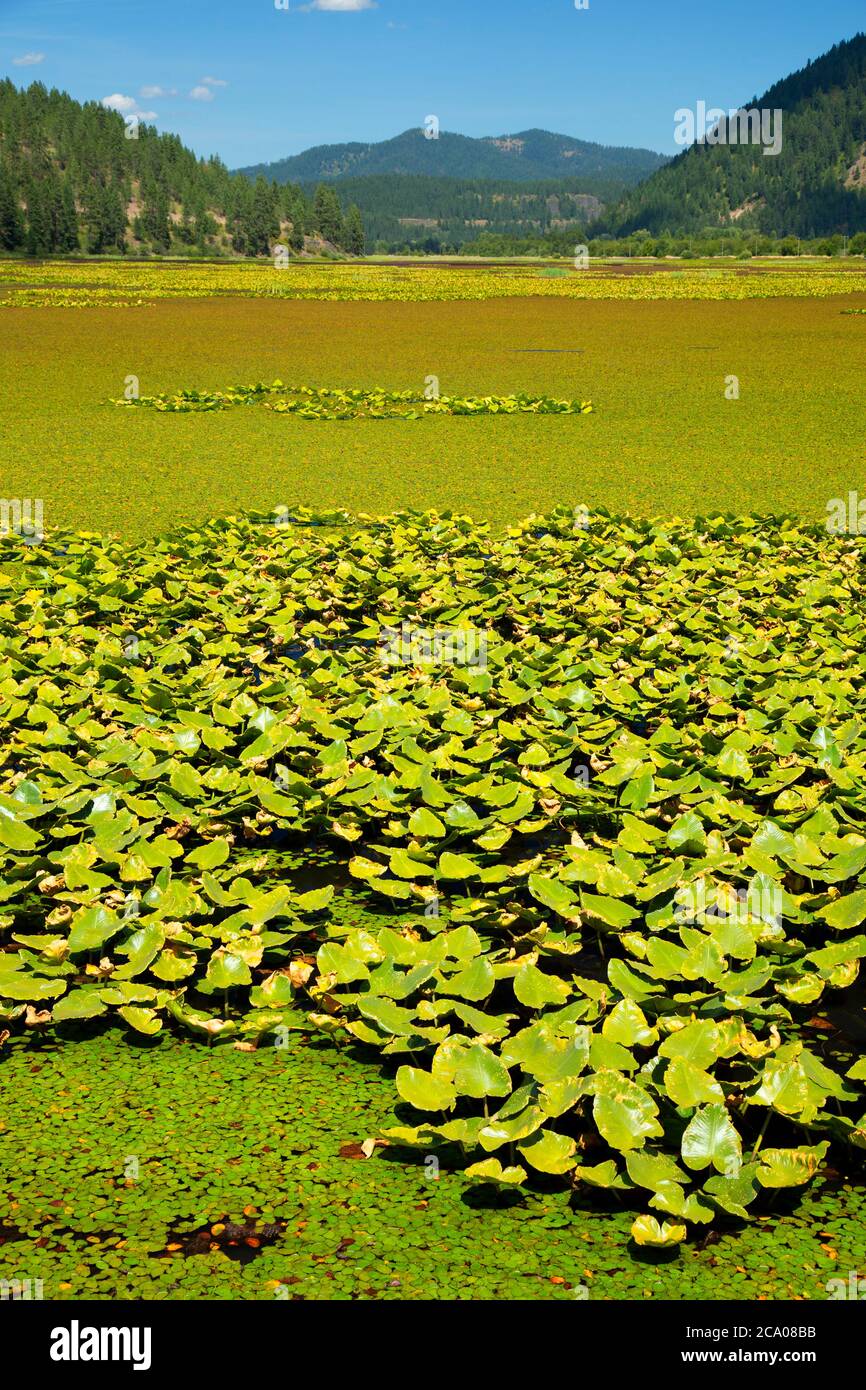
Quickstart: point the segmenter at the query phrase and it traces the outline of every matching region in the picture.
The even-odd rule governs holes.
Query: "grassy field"
[[[412,303],[327,302],[229,298],[159,301],[145,308],[4,309],[0,366],[0,468],[5,496],[43,497],[46,522],[139,535],[236,510],[295,502],[379,513],[406,506],[458,509],[503,524],[561,501],[645,514],[774,511],[821,517],[828,501],[858,486],[862,459],[863,316],[842,314],[842,309],[866,305],[866,295],[823,298],[631,301],[544,298]],[[594,414],[582,417],[306,422],[253,409],[184,417],[120,411],[107,402],[121,396],[129,375],[138,377],[142,394],[282,378],[299,384],[406,389],[434,374],[447,394],[527,392],[593,400]],[[739,378],[740,400],[725,399],[726,377]]]

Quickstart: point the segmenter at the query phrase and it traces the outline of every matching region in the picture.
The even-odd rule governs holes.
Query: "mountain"
[[[596,230],[621,236],[643,228],[652,233],[696,233],[715,226],[738,225],[781,236],[812,237],[866,231],[866,34],[858,33],[745,105],[767,111],[782,110],[782,139],[779,153],[766,155],[752,144],[695,144],[626,195],[618,206],[604,213]]]
[[[550,179],[613,180],[629,186],[663,166],[666,158],[649,150],[604,146],[541,130],[479,139],[442,131],[432,139],[421,128],[408,130],[392,139],[377,143],[354,143],[319,146],[273,163],[253,165],[237,171],[253,179],[261,174],[279,183],[293,181],[301,183],[388,174],[516,181],[533,181]]]
[[[66,94],[37,82],[22,90],[7,78],[0,80],[0,251],[23,251],[33,256],[81,252],[148,252],[196,255],[267,255],[280,239],[297,252],[336,246],[357,254],[364,249],[364,231],[357,208],[344,211],[334,187],[324,187],[311,199],[296,185],[281,186],[232,174],[218,158],[198,159],[178,138],[147,125],[128,126],[121,115],[94,102],[80,104]]]

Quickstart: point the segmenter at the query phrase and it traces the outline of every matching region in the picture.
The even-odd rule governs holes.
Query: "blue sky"
[[[82,100],[113,98],[118,109],[143,112],[162,130],[177,132],[198,154],[219,153],[231,167],[276,158],[325,142],[384,140],[437,114],[442,128],[476,136],[511,133],[536,126],[608,144],[639,145],[675,154],[674,111],[705,99],[708,106],[735,107],[839,41],[866,27],[863,0],[790,0],[784,5],[759,6],[752,0],[591,0],[588,10],[576,10],[574,0],[377,0],[289,0],[288,12],[269,0],[0,0],[0,72],[23,85],[37,78]]]

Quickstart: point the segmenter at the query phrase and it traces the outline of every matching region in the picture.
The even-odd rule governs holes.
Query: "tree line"
[[[218,156],[199,160],[175,135],[159,133],[146,123],[134,124],[96,102],[80,104],[64,93],[38,82],[22,90],[5,78],[0,81],[0,250],[31,255],[132,253],[265,256],[282,240],[296,253],[304,250],[306,237],[319,237],[352,256],[364,253],[364,222],[356,205],[345,210],[332,184],[310,190],[230,173]]]

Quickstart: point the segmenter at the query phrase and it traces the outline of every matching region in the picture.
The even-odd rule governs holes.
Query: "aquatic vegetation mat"
[[[124,1046],[111,1029],[85,1037],[82,1023],[74,1040],[19,1039],[4,1062],[0,1106],[0,1275],[11,1290],[46,1299],[387,1300],[498,1298],[538,1300],[784,1298],[825,1299],[866,1261],[865,1196],[831,1173],[803,1192],[777,1193],[772,1212],[707,1233],[672,1258],[663,1252],[623,1257],[632,1215],[618,1196],[571,1193],[560,1184],[490,1195],[467,1185],[459,1168],[403,1159],[399,1150],[368,1143],[389,1121],[392,1083],[355,1052],[292,1033],[289,1047],[248,1053],[163,1035],[139,1048]],[[275,1238],[227,1235],[237,1228],[266,1233],[278,1226]]]
[[[107,1021],[149,1039],[172,1027],[253,1049],[316,1030],[394,1068],[398,1119],[380,1138],[465,1165],[470,1179],[507,1190],[552,1181],[630,1203],[635,1244],[665,1250],[719,1222],[760,1212],[769,1192],[800,1188],[834,1162],[860,1166],[866,1141],[866,1030],[859,970],[865,951],[863,540],[780,517],[644,521],[564,508],[498,535],[462,516],[409,513],[340,525],[297,506],[289,526],[252,515],[184,529],[142,547],[81,533],[0,542],[3,755],[0,767],[0,1013],[11,1042],[29,1029],[57,1037]],[[353,883],[388,924],[335,912],[336,889]],[[313,845],[331,856],[310,885],[279,862],[281,849],[314,859]]]
[[[648,261],[625,266],[600,260],[583,269],[566,262],[561,273],[552,275],[535,265],[376,264],[368,262],[312,263],[294,262],[278,267],[272,262],[201,263],[166,261],[105,261],[32,263],[0,260],[0,307],[141,307],[161,299],[235,296],[297,300],[424,302],[539,297],[615,300],[736,300],[780,297],[822,297],[866,291],[866,270],[823,264],[806,267],[771,264],[717,267],[697,266],[675,271]]]
[[[506,396],[455,396],[423,393],[416,390],[388,391],[383,388],[368,390],[286,385],[278,379],[269,384],[259,383],[234,386],[222,391],[185,390],[153,396],[134,396],[113,401],[118,406],[154,408],[158,411],[176,413],[205,412],[261,404],[278,414],[291,414],[303,419],[345,420],[359,418],[384,419],[417,419],[436,414],[453,415],[527,414],[540,415],[571,415],[592,413],[592,402],[533,396],[523,393]]]

